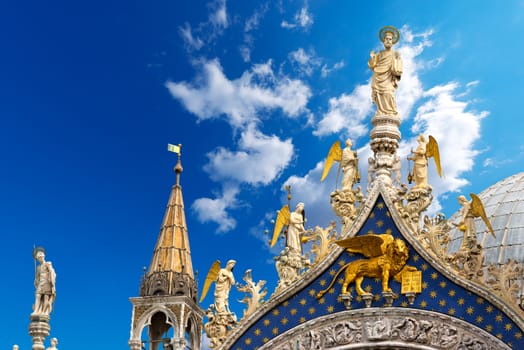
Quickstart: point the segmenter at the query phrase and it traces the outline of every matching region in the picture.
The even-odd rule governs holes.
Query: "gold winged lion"
[[[390,276],[393,276],[397,281],[401,282],[401,276],[404,271],[416,271],[415,267],[407,266],[406,263],[409,257],[409,250],[404,241],[400,239],[396,239],[390,234],[369,234],[362,236],[358,236],[336,241],[338,245],[344,248],[351,253],[361,253],[369,259],[361,259],[353,261],[341,267],[327,288],[319,292],[316,297],[319,299],[331,288],[341,272],[345,269],[345,276],[341,291],[341,294],[347,294],[348,287],[353,281],[358,295],[371,295],[362,289],[361,285],[365,277],[378,278],[382,278],[382,292],[392,292],[389,283]]]

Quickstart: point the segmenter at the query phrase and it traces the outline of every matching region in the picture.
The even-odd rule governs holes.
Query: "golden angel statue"
[[[382,279],[382,292],[393,292],[389,286],[389,279],[392,277],[399,281],[402,273],[407,270],[413,272],[416,268],[406,265],[409,255],[409,250],[404,241],[400,239],[396,239],[390,234],[367,234],[367,235],[352,237],[335,242],[350,253],[358,253],[363,255],[368,258],[355,260],[341,267],[339,271],[334,275],[331,283],[323,290],[317,294],[317,298],[321,298],[333,286],[334,282],[338,280],[338,275],[345,270],[345,277],[342,287],[341,294],[347,294],[349,285],[355,281],[355,288],[358,295],[369,295],[371,294],[362,289],[361,285],[365,277],[378,278]]]
[[[302,236],[306,231],[304,227],[305,220],[304,203],[298,203],[293,213],[289,211],[289,205],[285,205],[279,210],[276,221],[271,242],[271,247],[274,246],[282,229],[286,226],[285,232],[286,236],[286,245],[291,251],[302,254]]]
[[[227,262],[225,269],[220,267],[220,261],[216,260],[210,268],[205,280],[200,300],[201,303],[204,299],[212,283],[215,282],[214,301],[214,308],[217,315],[232,315],[232,314],[229,308],[229,294],[231,287],[236,283],[233,274],[233,269],[236,263],[235,259]]]
[[[414,163],[412,175],[408,175],[408,180],[411,184],[412,177],[415,182],[414,188],[427,188],[428,186],[427,177],[428,159],[433,158],[436,166],[437,172],[440,177],[442,176],[442,170],[440,160],[440,156],[438,144],[434,137],[430,135],[429,137],[429,141],[426,142],[424,135],[420,134],[417,139],[418,145],[415,151],[411,151],[412,156],[408,157],[408,160],[413,160]]]
[[[387,26],[380,30],[379,37],[383,44],[384,49],[377,53],[371,51],[368,66],[373,72],[371,87],[372,89],[372,100],[377,109],[376,116],[383,115],[394,116],[398,115],[396,103],[394,95],[402,74],[402,60],[399,53],[391,48],[397,43],[400,38],[400,33],[395,27]]]
[[[459,195],[458,200],[462,206],[461,211],[461,220],[458,224],[454,223],[464,235],[461,250],[469,250],[473,248],[477,245],[476,227],[475,226],[474,219],[478,217],[482,219],[490,233],[495,237],[495,233],[491,224],[487,217],[483,204],[479,197],[473,193],[470,193],[471,201],[468,201],[464,195]]]
[[[360,182],[360,176],[358,170],[358,159],[357,152],[351,149],[352,145],[352,140],[347,139],[343,151],[340,145],[340,141],[335,141],[329,150],[320,182],[324,181],[335,161],[339,162],[339,169],[342,168],[343,175],[342,182],[342,190],[351,190],[355,182]],[[338,181],[338,174],[337,176],[337,183]]]

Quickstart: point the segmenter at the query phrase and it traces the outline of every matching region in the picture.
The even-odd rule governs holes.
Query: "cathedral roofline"
[[[477,294],[497,307],[512,319],[520,329],[524,329],[524,318],[516,312],[514,308],[490,291],[487,287],[465,279],[452,273],[452,269],[442,263],[442,261],[428,252],[417,238],[418,233],[408,226],[395,205],[395,187],[378,179],[370,187],[367,196],[357,217],[351,225],[342,227],[341,238],[353,237],[358,234],[370,216],[379,198],[381,197],[394,223],[402,235],[420,256],[441,274],[461,287]],[[345,251],[342,247],[336,246],[323,260],[300,276],[299,280],[279,293],[271,296],[268,301],[259,307],[256,311],[241,322],[238,326],[233,329],[219,349],[228,349],[239,340],[248,329],[254,325],[270,312],[306,288],[330,268]],[[352,310],[346,312],[356,312]]]

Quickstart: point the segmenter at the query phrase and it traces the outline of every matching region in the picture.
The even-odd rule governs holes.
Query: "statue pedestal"
[[[351,294],[347,293],[349,294],[343,294],[339,295],[340,298],[344,304],[347,310],[351,309],[351,303],[353,298]]]
[[[362,300],[364,301],[365,305],[366,308],[370,308],[373,299],[373,295],[371,294],[364,294],[366,295],[362,295]]]
[[[49,322],[50,318],[49,315],[32,314],[30,317],[31,322],[29,326],[29,333],[32,338],[32,350],[45,350],[44,342],[46,337],[50,335],[50,327]]]
[[[132,340],[134,341],[129,341],[128,343],[130,347],[130,350],[141,350],[142,348],[142,342],[139,340]]]
[[[383,291],[382,296],[384,300],[384,307],[391,307],[393,303],[393,300],[397,298],[398,296],[391,292],[384,292]]]

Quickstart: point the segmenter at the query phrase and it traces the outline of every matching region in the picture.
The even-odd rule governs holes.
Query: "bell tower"
[[[174,169],[176,176],[176,182],[172,189],[150,265],[141,282],[139,297],[129,298],[133,306],[131,325],[131,331],[129,343],[130,350],[173,350],[200,349],[201,343],[203,311],[197,304],[197,283],[194,277],[180,180],[182,169],[180,158],[180,146],[170,146],[178,155],[178,161]]]

